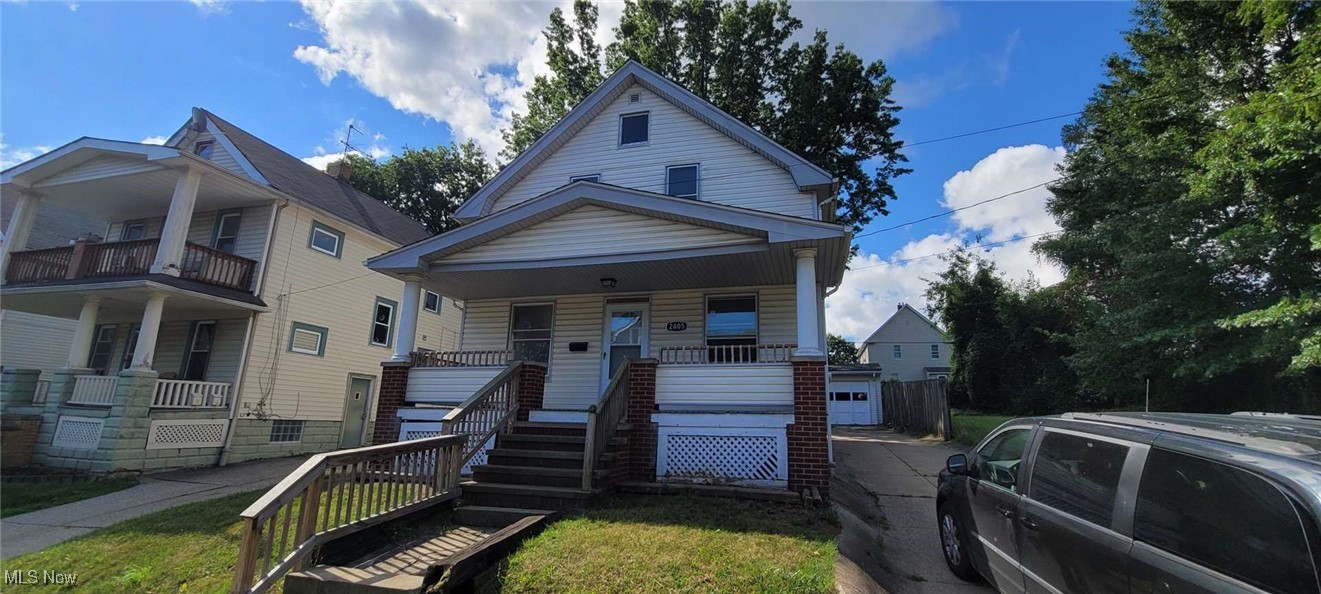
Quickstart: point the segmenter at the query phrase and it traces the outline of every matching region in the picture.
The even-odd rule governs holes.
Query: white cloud
[[[205,16],[229,14],[230,10],[230,2],[227,0],[188,0]]]
[[[392,154],[393,150],[387,143],[386,135],[379,133],[371,133],[365,123],[355,118],[350,118],[342,125],[328,135],[324,143],[315,147],[313,156],[304,157],[300,160],[324,171],[327,165],[344,157],[346,152],[342,150],[331,152],[326,145],[342,149],[342,143],[346,137],[360,155],[376,160],[382,159]],[[348,135],[349,127],[353,127],[354,135]]]
[[[138,141],[143,144],[162,145],[168,140],[168,137],[160,135],[154,135],[141,139],[143,140]]]
[[[3,134],[0,132],[0,170],[3,170],[37,157],[55,148],[50,146],[40,145],[22,148],[12,148],[3,142]]]
[[[68,9],[73,12],[77,12],[80,7],[80,4],[76,2],[72,2],[67,5]]]
[[[1011,279],[1034,278],[1044,286],[1062,281],[1062,271],[1030,251],[1035,239],[1012,241],[1017,238],[1055,231],[1059,228],[1044,207],[1050,192],[1042,187],[956,213],[952,217],[956,229],[911,241],[888,255],[862,252],[851,262],[838,291],[826,300],[827,330],[855,341],[863,340],[891,315],[899,303],[908,303],[924,312],[928,302],[924,295],[929,282],[948,266],[939,256],[963,245],[969,245],[980,255],[994,262]],[[1066,156],[1063,147],[1028,146],[1002,148],[982,159],[971,168],[957,173],[944,184],[943,207],[958,208],[1056,178],[1055,166]],[[981,249],[976,243],[1007,242]]]

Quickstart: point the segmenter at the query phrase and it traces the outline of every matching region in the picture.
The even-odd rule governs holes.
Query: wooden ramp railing
[[[460,469],[481,450],[489,440],[497,434],[508,429],[510,422],[515,418],[518,408],[517,396],[519,371],[525,363],[517,360],[508,366],[485,385],[442,419],[442,434],[467,437],[459,463]]]
[[[587,491],[591,490],[596,466],[624,416],[629,398],[629,389],[627,375],[632,361],[626,359],[614,375],[598,401],[587,409],[586,437],[584,451],[582,488]]]
[[[267,591],[290,570],[303,567],[312,551],[327,541],[454,498],[459,495],[459,471],[465,440],[460,436],[442,436],[319,454],[312,457],[243,512],[242,535],[231,593],[238,594],[257,594]]]

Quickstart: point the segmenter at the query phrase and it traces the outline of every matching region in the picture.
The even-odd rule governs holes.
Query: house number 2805
[[[687,329],[687,322],[670,322],[666,324],[666,331],[683,331]]]

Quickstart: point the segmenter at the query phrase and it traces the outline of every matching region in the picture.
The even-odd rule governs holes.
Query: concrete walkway
[[[937,473],[942,469],[948,456],[961,451],[957,445],[948,445],[935,438],[921,438],[876,428],[856,428],[836,427],[832,438],[836,463],[831,496],[843,524],[836,570],[837,582],[843,592],[940,593],[984,593],[992,591],[986,584],[969,584],[951,574],[943,560],[936,520],[935,502]]]
[[[142,476],[139,486],[84,500],[11,517],[0,521],[0,558],[8,558],[37,551],[128,519],[134,518],[174,506],[272,486],[299,466],[306,457],[293,457],[249,462],[222,467],[182,470]]]

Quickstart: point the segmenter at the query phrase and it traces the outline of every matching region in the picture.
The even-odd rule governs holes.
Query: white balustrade
[[[80,375],[75,377],[75,382],[73,392],[68,402],[72,404],[100,406],[110,406],[113,402],[119,377],[115,376]]]
[[[158,380],[152,404],[152,408],[228,408],[231,384],[222,382],[214,382],[183,380]]]

